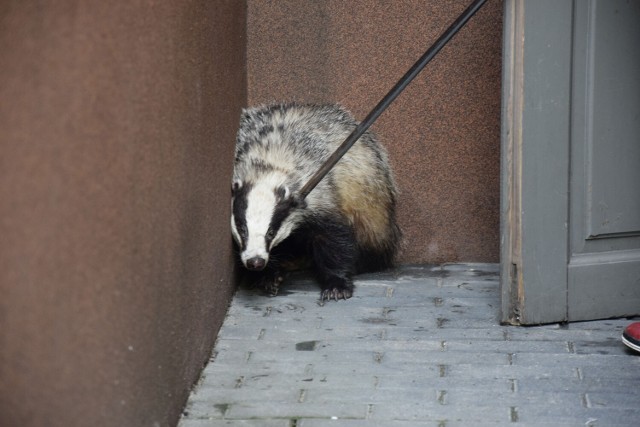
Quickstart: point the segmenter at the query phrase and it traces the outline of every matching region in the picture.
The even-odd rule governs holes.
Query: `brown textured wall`
[[[167,426],[175,423],[191,387],[208,355],[232,291],[232,255],[228,228],[229,188],[235,134],[240,108],[246,101],[244,65],[245,5],[235,1],[86,1],[46,2],[20,0],[3,2],[0,8],[0,401],[0,426]]]
[[[399,219],[405,234],[405,249],[400,261],[406,263],[424,262],[485,261],[497,262],[499,258],[499,151],[502,1],[490,0],[426,68],[373,126],[388,148],[401,192],[399,203]],[[417,59],[466,7],[472,0],[428,0],[392,1],[355,0],[346,2],[335,0],[307,2],[284,0],[273,2],[248,0],[247,70],[249,104],[286,100],[310,102],[340,102],[362,119]]]

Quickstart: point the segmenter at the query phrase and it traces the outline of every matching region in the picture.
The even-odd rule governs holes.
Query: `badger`
[[[396,187],[386,151],[372,132],[366,132],[306,198],[302,199],[297,193],[358,124],[349,112],[337,105],[278,103],[243,110],[237,135],[232,186],[231,230],[239,252],[239,257],[246,270],[259,275],[255,279],[272,295],[276,294],[286,271],[304,259],[313,267],[321,287],[320,302],[351,298],[354,290],[353,274],[379,270],[392,266],[402,235],[396,221]]]

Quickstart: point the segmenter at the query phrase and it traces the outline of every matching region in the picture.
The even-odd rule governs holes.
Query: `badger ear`
[[[280,201],[288,199],[291,195],[290,189],[286,186],[280,186],[275,190],[276,196],[278,201]]]
[[[234,180],[232,184],[232,195],[234,195],[238,192],[237,191],[241,189],[243,185],[242,181],[238,180]]]

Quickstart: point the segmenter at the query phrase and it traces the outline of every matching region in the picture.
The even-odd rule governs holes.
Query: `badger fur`
[[[264,106],[243,110],[237,138],[233,179],[231,229],[239,250],[241,261],[248,271],[260,272],[260,281],[274,296],[283,279],[282,272],[286,265],[301,255],[307,256],[314,268],[321,286],[321,301],[351,298],[354,288],[352,276],[357,273],[382,269],[392,265],[400,241],[400,231],[395,219],[396,190],[386,151],[371,132],[367,131],[303,201],[298,195],[300,189],[353,130],[358,124],[347,111],[336,105],[305,105],[290,103]]]

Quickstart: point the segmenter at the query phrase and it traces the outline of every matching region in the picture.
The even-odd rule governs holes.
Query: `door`
[[[626,316],[640,313],[640,24],[640,2],[624,0],[506,0],[505,8],[503,95],[501,232],[502,236],[502,321],[515,324],[532,324]]]

